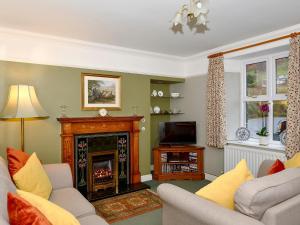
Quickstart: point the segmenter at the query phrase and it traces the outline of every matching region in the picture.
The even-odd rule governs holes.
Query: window
[[[287,85],[288,63],[288,53],[280,53],[282,54],[268,56],[263,58],[256,59],[243,63],[242,102],[241,100],[242,114],[242,118],[241,125],[247,127],[251,132],[251,139],[255,141],[258,137],[255,133],[265,126],[269,133],[269,137],[271,141],[278,143],[280,139],[280,135],[286,128],[287,100]],[[269,108],[269,112],[263,113],[260,110],[260,106],[265,104],[268,104]]]

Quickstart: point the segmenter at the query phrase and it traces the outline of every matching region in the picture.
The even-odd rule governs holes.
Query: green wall
[[[42,65],[14,62],[0,61],[0,111],[3,108],[6,102],[9,86],[15,84],[28,84],[34,86],[41,104],[48,113],[50,118],[42,120],[25,120],[25,150],[29,153],[36,152],[43,163],[56,163],[61,161],[60,124],[56,119],[60,116],[61,112],[60,105],[68,105],[67,114],[69,117],[88,116],[96,116],[98,111],[81,111],[81,72],[121,75],[122,79],[122,109],[119,111],[110,111],[109,114],[113,116],[128,116],[133,114],[133,106],[138,106],[137,110],[138,114],[144,116],[147,121],[140,126],[145,126],[146,130],[140,132],[140,170],[142,175],[150,174],[151,154],[152,145],[151,142],[151,129],[153,129],[150,124],[151,88],[151,79],[155,79],[178,82],[184,79],[166,77],[150,76],[145,75],[114,72],[55,66]],[[6,157],[5,151],[7,146],[11,146],[16,148],[20,147],[20,121],[0,121],[0,156]],[[165,94],[169,91],[161,87]],[[163,105],[170,103],[165,102]],[[155,87],[157,90],[159,85]]]
[[[41,65],[0,61],[0,108],[2,109],[6,101],[9,86],[13,84],[29,84],[34,86],[41,104],[50,115],[50,119],[25,121],[25,148],[28,153],[36,152],[40,158],[44,163],[51,163],[60,162],[61,158],[60,135],[60,125],[55,118],[60,117],[60,105],[68,105],[67,113],[69,117],[84,116],[93,116],[97,115],[97,111],[81,111],[80,90],[81,72],[88,72],[106,74],[117,74],[122,76],[122,110],[108,112],[112,115],[133,115],[132,106],[138,106],[138,114],[145,116],[146,121],[144,125],[147,129],[140,134],[140,170],[143,175],[150,173],[150,116],[149,112],[150,104],[150,76],[137,75],[133,74],[116,73],[83,69]],[[19,149],[20,124],[19,121],[0,121],[0,154],[5,157],[5,150],[7,146],[12,146]]]

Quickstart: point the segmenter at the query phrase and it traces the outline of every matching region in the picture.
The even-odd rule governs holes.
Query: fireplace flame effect
[[[107,177],[112,176],[112,170],[109,168],[98,168],[94,170],[94,175],[93,173],[94,178],[99,179],[99,178],[103,178]]]

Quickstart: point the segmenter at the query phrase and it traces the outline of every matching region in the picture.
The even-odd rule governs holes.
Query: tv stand
[[[155,180],[176,180],[182,179],[199,180],[204,179],[203,164],[203,153],[204,147],[192,146],[171,146],[160,146],[153,149],[154,153],[154,174],[153,176]]]

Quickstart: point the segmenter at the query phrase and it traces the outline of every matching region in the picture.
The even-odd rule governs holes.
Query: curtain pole
[[[254,47],[259,46],[270,43],[285,39],[293,37],[300,35],[300,32],[295,32],[288,35],[286,35],[279,37],[275,38],[260,42],[254,44],[248,45],[238,48],[233,49],[226,51],[213,54],[208,56],[208,58],[213,58],[217,57],[230,53],[239,51],[250,48]]]

